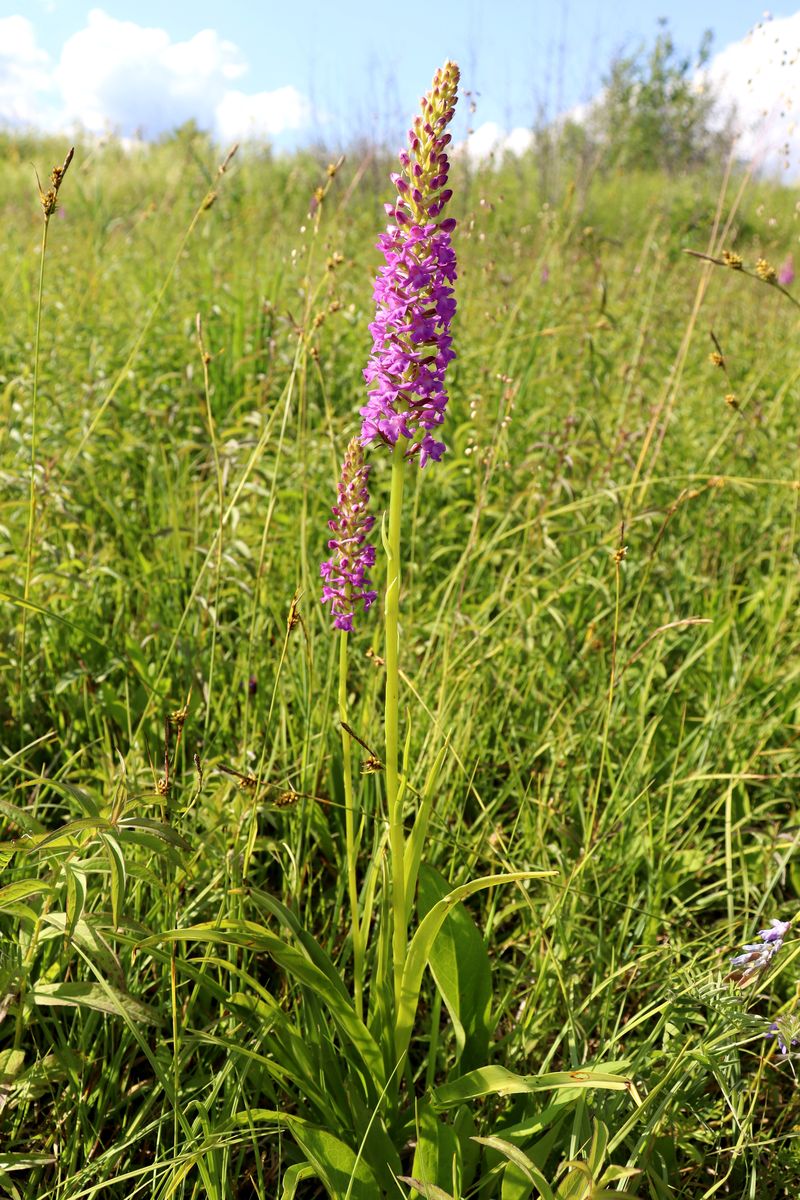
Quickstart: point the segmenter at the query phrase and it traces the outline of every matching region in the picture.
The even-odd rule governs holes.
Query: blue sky
[[[127,134],[137,127],[150,134],[171,117],[185,118],[194,105],[201,123],[215,121],[222,135],[246,121],[285,148],[319,135],[332,147],[347,141],[352,132],[396,142],[436,66],[448,56],[460,62],[463,86],[477,94],[473,128],[489,122],[506,131],[532,125],[538,113],[555,114],[595,95],[612,54],[653,40],[659,16],[667,14],[677,45],[689,54],[696,51],[705,27],[713,30],[715,52],[741,40],[764,15],[763,6],[743,0],[668,0],[568,0],[562,3],[533,0],[401,0],[390,3],[361,0],[301,0],[295,3],[192,0],[101,1],[95,6],[70,0],[0,0],[0,119],[52,123],[61,112],[98,129],[103,122]],[[157,45],[135,28],[164,31]],[[462,105],[460,133],[467,128],[466,106]],[[214,38],[196,39],[201,30],[214,30]],[[775,16],[790,16],[794,9],[776,11]]]

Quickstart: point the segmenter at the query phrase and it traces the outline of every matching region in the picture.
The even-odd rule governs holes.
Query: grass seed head
[[[765,259],[759,258],[756,264],[755,269],[757,276],[763,281],[771,284],[777,282],[777,270]]]
[[[45,220],[48,221],[57,208],[57,200],[59,191],[74,154],[74,146],[68,152],[62,166],[57,165],[53,167],[50,178],[50,186],[47,192],[43,192],[37,176],[37,183],[39,187],[39,195]]]

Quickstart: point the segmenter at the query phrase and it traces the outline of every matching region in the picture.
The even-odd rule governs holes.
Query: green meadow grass
[[[774,973],[741,992],[725,980],[730,955],[774,916],[793,916],[800,878],[796,802],[800,732],[799,501],[797,309],[778,291],[747,275],[715,267],[682,252],[735,249],[751,269],[762,256],[777,265],[799,241],[795,192],[733,175],[542,178],[533,161],[453,175],[460,304],[442,463],[410,475],[403,529],[401,736],[412,787],[421,790],[440,755],[425,862],[453,886],[507,871],[554,871],[528,886],[484,891],[465,903],[492,967],[491,1035],[483,1060],[524,1075],[610,1066],[635,1083],[624,1090],[484,1098],[463,1105],[482,1156],[463,1195],[488,1200],[541,1194],[506,1158],[511,1142],[566,1196],[794,1197],[800,1187],[793,1066],[763,1037],[767,1022],[796,1001],[796,952],[790,935]],[[298,1119],[340,1099],[280,1075],[270,1039],[290,1020],[303,1044],[325,1041],[319,1012],[267,954],[231,939],[226,945],[158,941],[169,929],[271,920],[282,901],[349,979],[336,640],[318,598],[327,521],[347,440],[358,428],[387,165],[370,153],[352,155],[329,182],[323,160],[240,154],[217,179],[217,157],[201,139],[181,138],[128,156],[115,147],[78,147],[49,226],[37,375],[33,487],[30,487],[42,218],[31,161],[44,179],[66,147],[6,139],[0,168],[0,1188],[24,1200],[78,1197],[289,1198],[292,1166],[302,1164],[290,1128],[275,1113]],[[450,1075],[459,1050],[436,984],[427,976],[404,1088],[419,1104]],[[382,641],[377,605],[350,638],[350,717],[361,738],[382,754]],[[363,815],[362,879],[373,870],[374,894],[364,900],[381,909],[380,858],[383,856],[380,773],[356,780]],[[376,514],[388,505],[389,459],[374,454],[371,490]],[[325,1196],[324,1185],[295,1171],[296,1197]],[[413,1122],[393,1148],[411,1175]],[[242,788],[221,766],[258,777],[259,788]],[[598,1182],[610,1163],[639,1173]],[[713,331],[726,369],[710,363]]]

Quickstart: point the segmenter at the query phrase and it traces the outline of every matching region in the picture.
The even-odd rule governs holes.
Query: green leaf
[[[110,869],[111,881],[111,895],[112,917],[114,927],[118,929],[124,904],[127,876],[125,861],[121,846],[115,837],[107,833],[100,836],[106,851]]]
[[[52,885],[42,880],[31,878],[14,882],[0,888],[0,911],[10,911],[20,901],[39,894],[51,894],[56,890]]]
[[[175,847],[187,852],[191,850],[191,846],[171,825],[149,818],[135,816],[119,820],[116,826],[120,833],[130,830],[148,833],[171,846]]]
[[[490,960],[484,941],[465,907],[457,903],[446,918],[429,952],[429,965],[452,1021],[456,1038],[457,1058],[464,1072],[486,1062],[491,1037],[490,1016],[492,985]],[[432,867],[422,865],[419,876],[419,905],[422,916],[430,911],[437,902],[446,898],[452,888]]]
[[[64,868],[66,876],[66,923],[64,932],[67,939],[71,940],[74,930],[84,911],[87,891],[86,884],[86,874],[65,863]]]
[[[309,1163],[296,1164],[288,1168],[283,1177],[282,1185],[281,1200],[294,1200],[298,1183],[304,1180],[315,1177],[315,1168]]]
[[[474,1142],[473,1137],[476,1127],[474,1115],[468,1105],[462,1105],[457,1108],[453,1118],[453,1128],[459,1144],[461,1171],[461,1186],[462,1192],[468,1192],[473,1184],[480,1160],[481,1154],[479,1146]]]
[[[24,1170],[28,1171],[40,1166],[50,1165],[56,1161],[55,1156],[51,1154],[0,1153],[0,1170],[8,1172],[20,1171]]]
[[[46,832],[43,825],[30,814],[27,809],[18,806],[5,799],[0,798],[0,812],[10,819],[13,824],[30,836]],[[3,849],[13,852],[23,849],[18,840],[2,843]]]
[[[417,928],[409,946],[402,978],[396,1025],[396,1050],[399,1059],[408,1049],[417,1007],[423,974],[434,943],[447,916],[455,905],[477,892],[496,886],[552,876],[557,873],[550,871],[516,872],[486,877],[458,887],[436,903]]]
[[[436,1185],[440,1191],[446,1187],[451,1187],[460,1173],[460,1156],[458,1143],[454,1129],[439,1119],[429,1103],[420,1103],[417,1107],[417,1141],[411,1174],[426,1185]],[[417,1188],[425,1196],[424,1188]]]
[[[642,1174],[641,1168],[624,1167],[611,1164],[605,1170],[599,1182],[603,1185],[621,1180],[626,1180]]]
[[[48,787],[55,792],[60,793],[76,801],[79,806],[89,818],[96,820],[99,818],[99,804],[87,791],[61,779],[51,779],[46,782]]]
[[[28,905],[21,903],[14,903],[10,902],[2,907],[2,911],[15,918],[19,921],[27,921],[35,923],[39,916],[38,912]]]
[[[72,835],[89,830],[97,832],[110,828],[110,822],[104,819],[91,817],[73,819],[42,838],[35,847],[36,850],[41,850],[46,848],[59,849],[66,847],[72,847],[75,843]]]
[[[102,639],[94,634],[88,629],[24,597],[0,590],[0,599],[18,607],[38,614],[63,625],[79,634],[82,639],[89,639],[105,650],[107,649],[106,644]]]
[[[596,1118],[593,1122],[593,1136],[588,1159],[588,1165],[593,1177],[599,1176],[606,1155],[609,1138],[609,1132],[607,1126]]]
[[[119,960],[113,949],[95,926],[93,918],[89,915],[77,921],[73,930],[69,933],[66,913],[60,912],[49,912],[42,917],[44,928],[40,934],[42,942],[59,933],[86,952],[90,959],[107,975],[113,977],[115,984],[122,987],[124,983],[123,971]],[[50,934],[48,926],[55,932]]]
[[[325,973],[334,987],[340,992],[343,998],[349,1001],[349,994],[340,975],[328,954],[302,925],[296,915],[276,898],[263,891],[254,892],[263,907],[274,916],[290,931],[312,963]]]
[[[374,1200],[381,1195],[374,1175],[363,1159],[359,1159],[351,1148],[327,1130],[290,1117],[287,1122],[296,1141],[328,1190],[332,1200]]]
[[[86,983],[40,983],[29,989],[25,998],[41,1007],[55,1006],[84,1007],[114,1016],[125,1015],[133,1022],[143,1024],[162,1024],[162,1018],[157,1011],[118,989],[105,985]]]
[[[591,1089],[628,1091],[637,1105],[642,1104],[632,1079],[609,1071],[587,1068],[577,1070],[525,1076],[516,1074],[500,1066],[488,1066],[471,1072],[434,1090],[430,1097],[435,1108],[449,1108],[467,1101],[491,1095],[504,1096],[520,1094],[535,1094],[544,1090],[559,1089],[580,1090]]]
[[[410,907],[415,891],[431,813],[435,797],[435,784],[448,747],[446,742],[438,752],[428,773],[417,808],[417,814],[411,831],[408,838],[404,855],[405,892],[410,916]]]
[[[506,1172],[503,1183],[502,1200],[524,1200],[525,1196],[530,1194],[530,1187],[526,1192],[517,1186],[518,1173],[528,1180],[530,1185],[536,1186],[543,1200],[554,1200],[554,1194],[547,1181],[539,1168],[524,1152],[507,1140],[493,1136],[487,1137],[475,1137],[475,1141],[497,1151],[518,1170],[508,1178],[510,1186],[506,1187]]]
[[[529,1200],[533,1194],[534,1184],[531,1179],[531,1175],[511,1160],[506,1165],[502,1170],[502,1182],[500,1200]],[[539,1195],[543,1197],[547,1196],[546,1192],[540,1188]]]
[[[4,1171],[0,1169],[0,1184],[6,1191],[10,1200],[22,1200],[22,1195],[15,1185],[9,1175]]]
[[[398,1178],[415,1189],[424,1200],[456,1200],[450,1193],[445,1191],[436,1185],[422,1181],[413,1176],[400,1175]]]
[[[25,1065],[25,1050],[0,1050],[0,1112],[5,1103],[6,1095],[20,1071]]]
[[[253,1109],[246,1113],[237,1114],[233,1119],[235,1126],[246,1124],[251,1130],[255,1123],[266,1122],[288,1128],[307,1160],[308,1164],[327,1189],[331,1200],[378,1200],[381,1192],[368,1165],[352,1148],[326,1129],[281,1111],[262,1109]],[[290,1179],[290,1186],[295,1189],[299,1180],[299,1172],[297,1177]]]
[[[275,962],[296,982],[310,988],[317,998],[325,1003],[335,1023],[360,1056],[375,1090],[380,1091],[386,1084],[384,1063],[378,1046],[364,1024],[357,1016],[350,1001],[340,985],[334,984],[326,973],[299,951],[259,924],[242,920],[226,920],[215,924],[205,923],[156,935],[138,944],[143,948],[151,944],[175,941],[191,941],[240,946],[271,955]]]

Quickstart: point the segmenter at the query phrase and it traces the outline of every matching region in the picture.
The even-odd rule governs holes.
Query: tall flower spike
[[[375,547],[364,542],[376,519],[367,512],[369,497],[367,486],[369,467],[364,464],[363,450],[357,437],[350,441],[344,458],[338,489],[338,500],[332,511],[332,518],[328,523],[330,530],[336,535],[328,541],[328,548],[334,552],[331,559],[321,564],[320,573],[325,583],[322,590],[322,603],[330,603],[334,628],[351,632],[356,608],[360,601],[366,612],[376,598],[376,592],[371,590],[367,571],[375,562]]]
[[[447,365],[454,357],[450,328],[456,305],[452,285],[456,278],[456,259],[450,236],[457,223],[451,218],[439,219],[453,192],[447,186],[449,165],[446,149],[452,137],[446,129],[454,114],[459,78],[459,67],[449,61],[435,74],[431,91],[421,100],[421,113],[414,120],[407,149],[399,155],[401,171],[390,176],[398,194],[385,208],[392,221],[377,243],[385,258],[374,287],[376,318],[369,328],[373,338],[372,352],[363,376],[373,387],[362,410],[361,444],[378,440],[393,448],[400,438],[407,440],[406,458],[418,455],[421,468],[429,459],[440,460],[445,444],[434,439],[430,431],[442,424],[448,399],[444,381]]]

